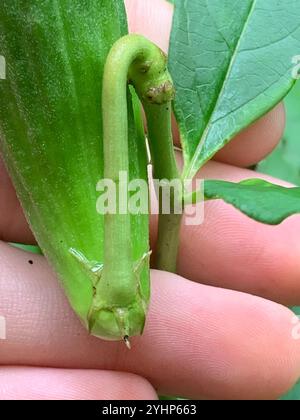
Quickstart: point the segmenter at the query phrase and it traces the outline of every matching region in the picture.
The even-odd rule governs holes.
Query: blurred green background
[[[257,170],[264,173],[286,180],[299,186],[300,184],[300,80],[285,99],[287,119],[287,124],[283,139],[278,146],[268,158],[264,160],[258,165]]]

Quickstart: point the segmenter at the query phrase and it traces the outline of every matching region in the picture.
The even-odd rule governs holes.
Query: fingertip
[[[140,376],[125,372],[103,371],[99,370],[65,369],[42,368],[26,367],[2,367],[0,375],[0,399],[5,400],[113,400],[157,400],[158,398],[154,389],[148,381]]]
[[[126,400],[157,400],[158,398],[157,394],[154,388],[149,381],[145,378],[141,376],[137,375],[133,373],[123,372],[109,372],[109,374],[113,380],[109,391],[111,395],[110,397],[104,395],[103,399]]]
[[[300,377],[300,322],[294,324],[295,316],[291,311],[282,305],[254,296],[238,292],[195,284],[175,275],[153,271],[154,288],[156,310],[163,320],[154,319],[157,325],[161,324],[174,338],[164,336],[165,341],[172,341],[172,350],[185,356],[184,369],[190,373],[192,381],[181,394],[187,396],[206,395],[211,398],[234,399],[277,399],[289,390]],[[168,320],[166,314],[158,311],[159,307],[172,314]],[[174,358],[165,347],[164,357]],[[155,342],[155,331],[149,337]],[[167,295],[172,289],[172,301]],[[182,367],[177,366],[177,376]],[[182,341],[174,340],[182,335]],[[159,287],[159,294],[155,292]],[[169,389],[173,386],[169,384]]]
[[[125,0],[125,4],[127,13],[128,23],[130,33],[137,33],[143,35],[160,47],[163,51],[168,52],[169,40],[171,31],[173,11],[173,7],[171,3],[164,0]]]
[[[276,107],[263,117],[240,133],[215,155],[214,159],[220,162],[235,165],[241,167],[248,167],[255,164],[263,159],[269,154],[270,154],[280,141],[283,136],[286,120],[284,103],[279,103]]]
[[[206,202],[204,222],[200,225],[191,227],[183,224],[181,235],[181,243],[178,264],[178,272],[185,277],[202,283],[237,290],[256,295],[290,306],[296,306],[300,304],[300,286],[299,282],[300,270],[300,250],[299,241],[300,215],[293,215],[278,225],[272,226],[256,222],[240,212],[232,206],[220,200]],[[290,186],[290,184],[262,174],[213,161],[210,161],[199,173],[199,178],[214,179],[220,179],[232,182],[238,182],[244,179],[255,178],[260,178],[279,185]],[[153,225],[152,232],[156,233]]]

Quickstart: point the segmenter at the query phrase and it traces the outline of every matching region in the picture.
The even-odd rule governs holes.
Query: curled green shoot
[[[171,102],[174,96],[173,84],[167,69],[166,56],[159,48],[140,35],[128,35],[117,41],[108,55],[104,71],[102,104],[104,139],[104,177],[115,182],[117,198],[122,187],[118,182],[120,171],[129,172],[128,134],[127,91],[128,83],[133,85],[144,107],[148,123],[149,139],[155,175],[161,179],[179,178],[173,148],[171,129]],[[132,248],[131,221],[130,214],[116,214],[105,213],[104,241],[105,245],[103,266],[99,280],[95,285],[95,293],[93,305],[90,315],[90,323],[93,333],[108,339],[123,339],[128,347],[130,346],[129,337],[142,333],[144,326],[148,303],[148,294],[142,292],[139,277],[139,269],[150,255],[141,256],[140,261],[132,261]],[[169,267],[176,265],[177,245],[175,243],[171,258],[167,258]],[[159,239],[159,247],[164,252],[168,247],[169,238],[164,237]],[[159,263],[157,268],[168,269],[168,267],[161,267]],[[161,219],[159,224],[164,224],[165,219]]]

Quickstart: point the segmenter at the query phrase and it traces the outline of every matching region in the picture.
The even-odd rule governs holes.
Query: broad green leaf
[[[204,163],[209,159],[235,135],[268,111],[284,97],[293,85],[293,57],[299,53],[300,37],[300,9],[298,0],[287,0],[283,2],[275,0],[175,0],[175,11],[170,44],[169,67],[174,80],[177,92],[174,109],[180,128],[185,160],[184,178],[191,178]]]
[[[263,223],[273,225],[279,224],[285,219],[293,214],[300,213],[300,187],[287,188],[270,183],[260,179],[250,179],[237,183],[215,180],[207,180],[204,184],[204,194],[206,200],[221,199],[232,205],[251,218]]]
[[[285,100],[287,119],[287,124],[283,139],[273,153],[260,163],[257,168],[259,172],[265,173],[285,180],[300,186],[300,82],[297,82],[295,86]]]

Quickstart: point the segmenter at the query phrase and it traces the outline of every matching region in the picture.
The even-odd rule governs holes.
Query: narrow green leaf
[[[217,0],[175,0],[175,12],[170,44],[170,70],[176,86],[177,92],[174,109],[180,128],[185,160],[184,178],[191,178],[204,163],[208,160],[235,135],[268,111],[284,97],[293,85],[293,57],[299,53],[300,35],[300,9],[298,0],[288,0],[281,2],[274,0],[225,0],[221,2]]]
[[[32,245],[28,245],[17,243],[8,243],[12,246],[16,248],[18,248],[29,253],[37,254],[41,255],[43,254],[42,251],[39,247],[40,246]]]
[[[285,219],[293,214],[300,213],[300,187],[288,188],[276,185],[260,179],[250,179],[237,183],[215,180],[207,180],[204,184],[204,194],[206,200],[221,199],[232,205],[251,218],[263,223],[273,225],[279,224]]]

